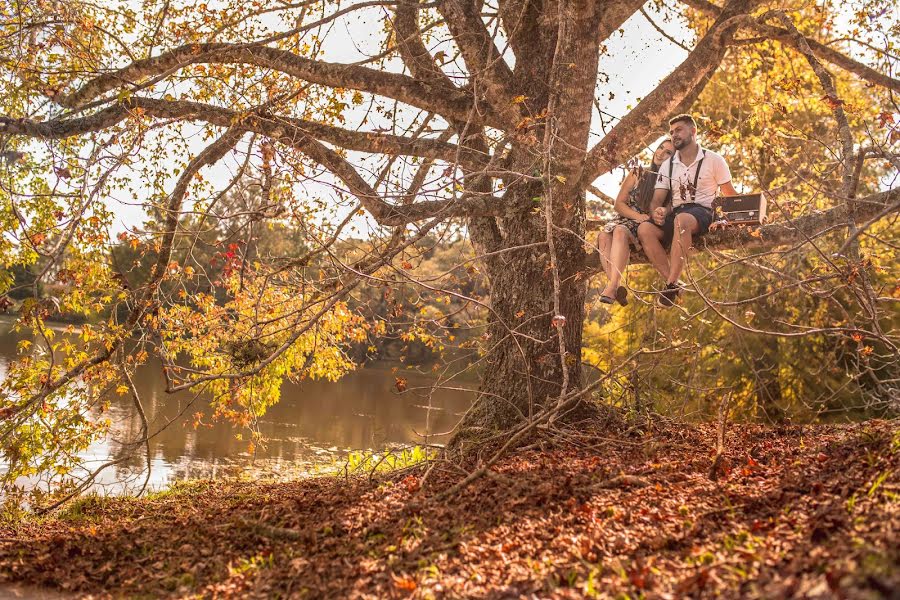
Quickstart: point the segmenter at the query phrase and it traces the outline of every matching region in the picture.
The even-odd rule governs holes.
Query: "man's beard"
[[[683,139],[679,139],[678,141],[673,140],[673,144],[676,150],[680,150],[684,148],[692,142],[694,138],[687,138]]]

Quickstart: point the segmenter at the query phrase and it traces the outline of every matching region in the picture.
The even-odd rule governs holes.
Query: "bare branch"
[[[462,0],[446,0],[439,7],[467,65],[476,97],[481,93],[485,94],[490,106],[501,116],[507,127],[516,125],[522,117],[517,105],[513,103],[513,73],[496,46],[482,20],[478,8],[479,3]],[[479,112],[485,109],[478,104]]]
[[[46,139],[62,139],[108,128],[132,114],[136,108],[154,117],[202,121],[225,128],[237,122],[246,130],[269,136],[289,145],[295,140],[309,136],[349,150],[381,154],[396,154],[443,160],[464,165],[473,170],[481,169],[488,159],[472,151],[463,150],[448,142],[426,138],[415,139],[394,135],[350,130],[297,118],[277,116],[256,112],[242,112],[187,100],[173,101],[142,97],[133,97],[88,117],[52,120],[44,122],[25,119],[14,119],[0,116],[0,132]]]
[[[154,57],[137,61],[119,70],[98,76],[74,92],[57,98],[57,102],[69,108],[76,108],[101,96],[107,92],[118,89],[132,90],[149,78],[172,73],[190,64],[244,64],[272,69],[311,83],[366,92],[395,99],[406,104],[453,118],[464,119],[470,114],[472,105],[471,98],[460,90],[407,76],[357,65],[348,65],[315,60],[303,57],[286,50],[251,44],[204,43],[184,45]],[[481,116],[490,117],[490,111],[481,111]]]
[[[455,89],[454,85],[439,67],[435,64],[434,59],[423,43],[419,26],[419,0],[404,0],[398,4],[393,24],[395,29],[399,54],[412,75],[419,80],[439,82],[451,89]]]

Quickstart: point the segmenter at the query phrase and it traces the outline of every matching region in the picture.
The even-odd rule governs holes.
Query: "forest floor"
[[[717,438],[715,425],[650,424],[616,436],[598,425],[570,436],[513,452],[454,498],[435,499],[463,477],[461,471],[444,466],[433,470],[423,487],[424,465],[401,473],[351,477],[316,477],[281,483],[238,481],[197,482],[146,498],[97,498],[80,501],[59,514],[0,526],[0,580],[67,590],[73,597],[362,598],[787,598],[899,598],[900,578],[900,431],[897,420],[837,426],[731,426],[717,482],[709,478]]]

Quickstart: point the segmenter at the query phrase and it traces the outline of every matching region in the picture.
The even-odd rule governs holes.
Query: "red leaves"
[[[275,150],[274,146],[271,142],[268,141],[261,143],[260,148],[262,153],[263,161],[263,168],[267,170],[271,167],[271,163],[275,156]]]
[[[395,387],[397,391],[401,393],[405,392],[408,386],[407,379],[400,377],[395,377]]]
[[[758,472],[765,470],[760,463],[755,460],[752,456],[748,456],[746,465],[741,469],[741,475],[745,477],[751,476]]]
[[[844,101],[832,95],[826,94],[821,97],[821,100],[832,110],[836,110],[844,105]]]
[[[391,572],[391,578],[392,578],[394,587],[398,590],[408,592],[412,592],[416,590],[418,586],[417,585],[416,580],[409,576],[405,575],[397,575]]]
[[[691,576],[681,581],[675,588],[675,592],[680,595],[699,594],[707,585],[709,583],[710,577],[709,569],[703,569]]]
[[[637,562],[634,567],[628,572],[628,578],[632,585],[639,590],[647,589],[649,586],[650,567]]]
[[[764,598],[800,597],[813,585],[839,596],[853,586],[866,592],[874,589],[864,577],[853,579],[860,561],[870,559],[857,548],[883,548],[889,542],[897,506],[881,494],[867,495],[874,477],[893,464],[891,423],[872,423],[852,428],[812,426],[780,436],[770,428],[744,424],[730,439],[726,452],[734,463],[753,472],[755,477],[711,486],[702,475],[709,460],[698,451],[714,432],[710,426],[680,426],[670,434],[655,430],[641,450],[613,436],[590,447],[552,447],[511,453],[495,466],[503,479],[482,478],[449,502],[427,503],[427,510],[408,512],[409,495],[420,487],[422,470],[396,479],[395,485],[373,485],[364,478],[313,478],[277,484],[254,482],[212,482],[209,489],[184,495],[98,504],[99,511],[84,510],[85,520],[0,526],[0,536],[18,541],[0,545],[0,560],[18,579],[49,582],[76,581],[80,572],[89,576],[74,587],[84,593],[101,590],[119,596],[172,596],[171,581],[191,572],[193,588],[178,595],[246,597],[254,590],[282,589],[302,580],[313,597],[490,597],[508,595],[527,597],[744,597],[752,583]],[[624,471],[649,475],[661,488],[586,490],[596,478]],[[435,469],[429,480],[429,492],[459,482],[459,473]],[[860,490],[851,519],[844,490]],[[309,532],[309,538],[268,537],[273,532]],[[829,454],[826,468],[818,468],[817,455]],[[138,560],[129,548],[142,548]],[[230,560],[234,574],[224,578]]]

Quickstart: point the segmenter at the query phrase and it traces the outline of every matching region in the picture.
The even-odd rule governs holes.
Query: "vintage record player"
[[[739,224],[760,225],[764,223],[766,218],[766,199],[762,192],[717,198],[714,204],[717,220],[723,220],[730,224]]]

